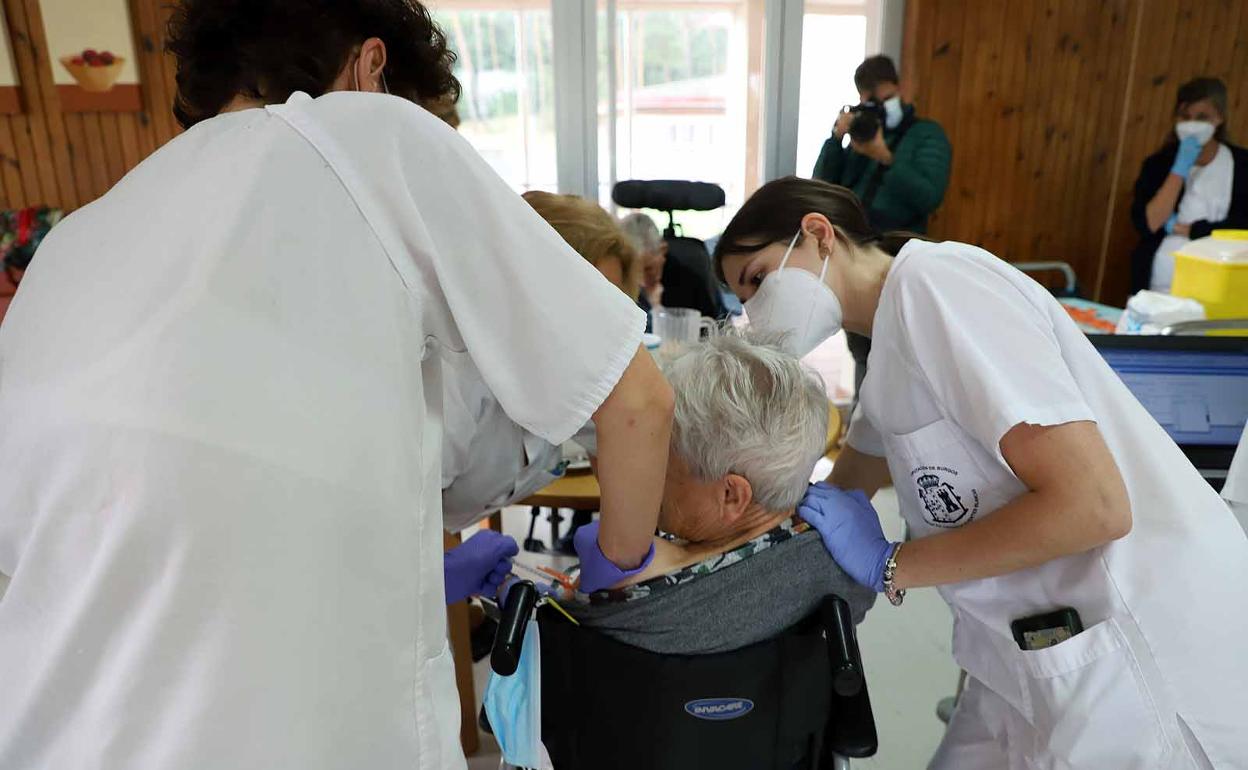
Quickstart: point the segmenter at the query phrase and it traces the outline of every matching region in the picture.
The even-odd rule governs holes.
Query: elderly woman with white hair
[[[641,290],[638,299],[643,308],[648,310],[662,305],[663,286],[662,281],[668,250],[668,246],[651,218],[643,213],[633,213],[620,220],[620,228],[630,240],[634,248],[641,258]]]
[[[654,561],[624,585],[589,595],[578,594],[570,608],[579,621],[633,646],[665,654],[704,654],[737,649],[777,635],[813,611],[825,594],[836,593],[849,602],[857,623],[874,601],[874,593],[854,583],[830,557],[818,534],[795,515],[816,463],[824,452],[828,415],[827,395],[815,374],[777,346],[774,339],[727,332],[690,347],[664,367],[676,397],[671,449],[659,522],[665,536],[656,538]]]

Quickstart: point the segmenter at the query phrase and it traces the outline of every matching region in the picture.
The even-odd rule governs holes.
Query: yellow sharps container
[[[1248,230],[1215,230],[1210,236],[1191,241],[1175,252],[1175,271],[1171,291],[1173,295],[1195,299],[1203,304],[1209,319],[1248,318]]]

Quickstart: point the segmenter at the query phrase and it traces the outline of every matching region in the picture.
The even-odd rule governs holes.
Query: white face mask
[[[1175,124],[1175,134],[1181,142],[1189,136],[1193,136],[1203,145],[1209,141],[1214,135],[1216,128],[1213,124],[1206,121],[1180,121]]]
[[[823,281],[831,258],[825,258],[819,276],[800,268],[784,269],[800,235],[800,230],[790,244],[776,271],[765,277],[756,293],[744,305],[751,326],[762,331],[784,333],[783,348],[794,355],[804,356],[825,340],[836,334],[842,328],[843,312],[841,304],[836,295]]]
[[[904,114],[900,96],[896,95],[882,102],[885,113],[885,127],[891,130],[898,127],[902,121]]]

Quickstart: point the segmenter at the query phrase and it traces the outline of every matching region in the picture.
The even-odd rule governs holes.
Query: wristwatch
[[[903,544],[898,543],[885,563],[883,578],[884,594],[893,606],[900,606],[904,600],[905,594],[905,589],[899,589],[893,584],[897,567],[896,560]]]

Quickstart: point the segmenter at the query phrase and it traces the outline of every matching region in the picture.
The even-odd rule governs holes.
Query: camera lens
[[[850,124],[848,132],[853,141],[862,143],[871,141],[879,130],[881,125],[879,118],[873,110],[859,110]]]

